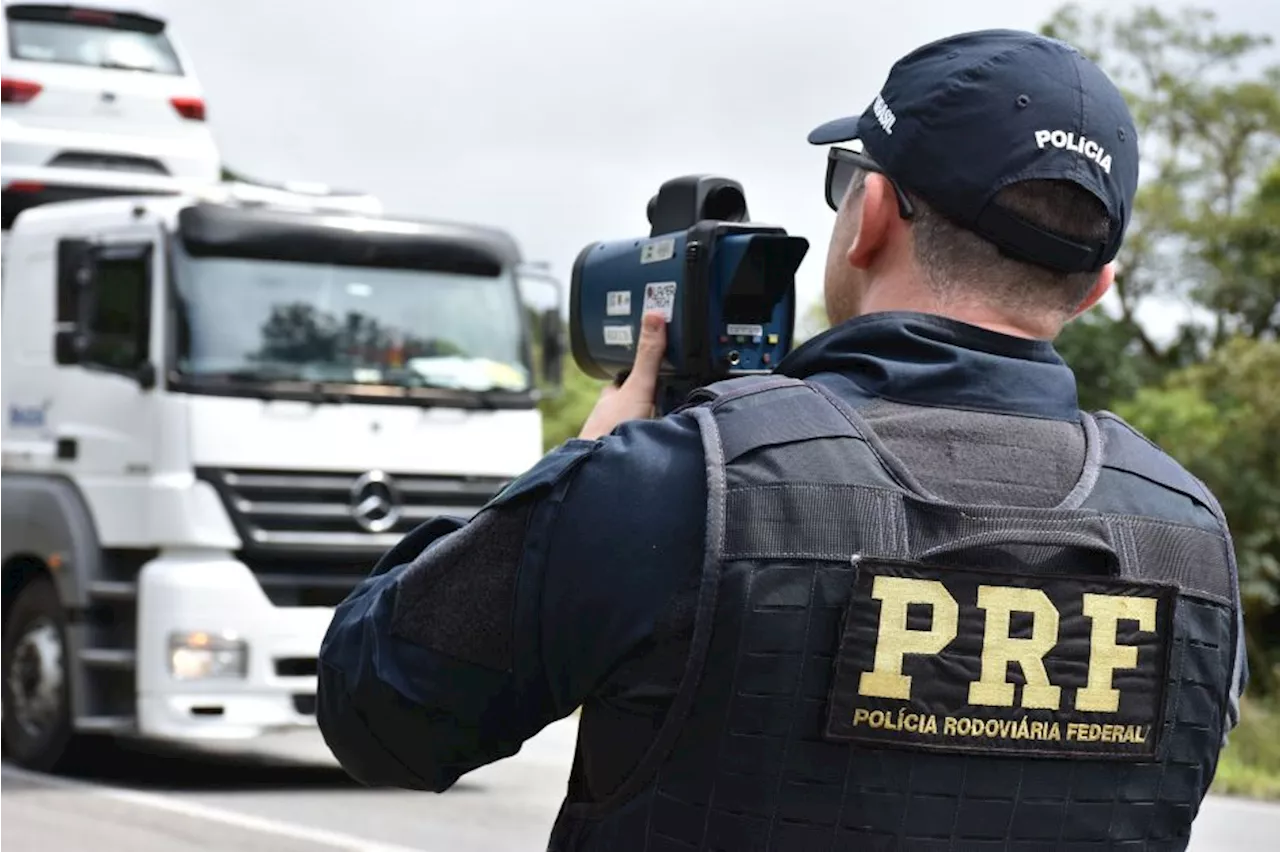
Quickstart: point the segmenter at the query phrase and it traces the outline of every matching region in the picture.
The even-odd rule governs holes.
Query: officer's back
[[[322,653],[319,722],[328,742],[350,773],[367,782],[442,791],[469,770],[514,753],[524,740],[581,704],[579,741],[564,805],[552,833],[551,849],[1182,849],[1237,709],[1244,671],[1236,574],[1226,522],[1204,486],[1116,417],[1079,412],[1074,377],[1050,344],[1061,325],[1105,295],[1137,187],[1137,132],[1118,92],[1095,67],[1065,45],[1021,32],[970,34],[926,46],[900,61],[863,115],[826,123],[809,140],[831,146],[825,193],[836,215],[824,283],[832,329],[795,350],[769,378],[730,381],[703,390],[680,413],[644,421],[664,334],[646,326],[632,377],[600,402],[579,439],[557,449],[466,524],[441,518],[410,534],[336,614]]]

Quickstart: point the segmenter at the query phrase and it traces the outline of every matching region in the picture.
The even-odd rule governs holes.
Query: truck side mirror
[[[546,387],[542,392],[545,397],[556,397],[561,392],[563,383],[564,357],[567,350],[564,324],[560,311],[563,298],[563,288],[561,282],[548,272],[545,264],[523,264],[516,270],[523,307],[531,328],[537,326],[532,342],[539,362],[536,366]]]
[[[541,325],[543,334],[542,347],[543,360],[542,367],[544,380],[558,392],[563,386],[563,361],[565,350],[564,328],[561,314],[556,307],[543,312]]]

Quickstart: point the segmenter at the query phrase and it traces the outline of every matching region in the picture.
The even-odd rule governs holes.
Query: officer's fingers
[[[650,398],[656,390],[657,379],[666,346],[666,324],[663,315],[657,312],[649,312],[643,318],[635,358],[629,374],[623,385],[630,392],[641,394]]]

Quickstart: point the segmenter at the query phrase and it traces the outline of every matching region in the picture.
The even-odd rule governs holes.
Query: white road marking
[[[47,786],[96,796],[143,807],[166,811],[186,817],[216,822],[240,828],[354,852],[423,852],[422,848],[386,844],[350,835],[240,813],[230,810],[207,806],[166,796],[43,774],[5,765],[0,770],[0,775]]]

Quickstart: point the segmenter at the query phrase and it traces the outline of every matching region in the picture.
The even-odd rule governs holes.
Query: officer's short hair
[[[1014,310],[1047,311],[1068,315],[1083,302],[1098,278],[1095,272],[1062,273],[1019,261],[1001,254],[993,243],[945,218],[918,197],[911,198],[917,209],[911,226],[915,257],[930,287],[946,300],[961,295],[960,290]],[[1056,180],[1029,180],[1008,186],[995,196],[995,202],[1042,227],[1086,242],[1105,241],[1113,223],[1098,198],[1075,184]]]
[[[1010,258],[1000,253],[992,242],[942,216],[918,195],[905,191],[916,210],[911,224],[915,258],[932,290],[942,299],[950,300],[968,295],[1017,310],[1069,314],[1084,301],[1097,279],[1097,272],[1061,273]],[[1070,182],[1053,180],[1029,180],[1011,185],[995,195],[995,202],[1025,217],[1034,224],[1085,241],[1105,240],[1112,224],[1103,206],[1094,195]],[[856,195],[864,190],[867,171],[858,168],[850,180],[848,192]]]

